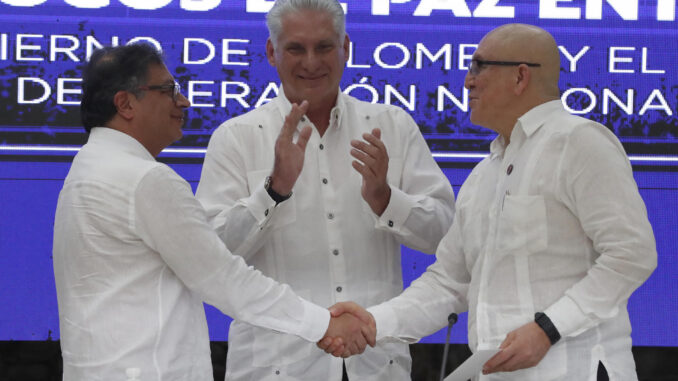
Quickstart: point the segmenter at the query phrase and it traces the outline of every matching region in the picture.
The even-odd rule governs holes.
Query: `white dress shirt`
[[[444,326],[448,313],[468,310],[469,344],[472,350],[497,348],[509,332],[533,320],[535,312],[543,311],[548,315],[562,336],[535,368],[480,377],[480,380],[595,380],[599,360],[603,362],[612,380],[636,380],[636,374],[631,350],[630,325],[626,304],[631,293],[646,280],[656,266],[656,251],[654,237],[625,152],[616,137],[602,125],[566,113],[558,99],[536,107],[521,117],[515,126],[508,146],[500,136],[492,143],[490,156],[477,165],[460,190],[454,224],[437,249],[437,261],[398,298],[370,309],[377,321],[378,338],[393,337],[409,341],[422,337]]]
[[[275,279],[289,284],[295,292],[321,306],[330,306],[337,302],[351,300],[367,306],[388,300],[402,291],[400,244],[432,254],[452,222],[454,198],[450,184],[434,160],[416,124],[403,110],[393,106],[370,104],[340,93],[331,114],[330,126],[321,138],[315,127],[306,148],[304,167],[294,187],[292,197],[276,206],[264,189],[264,180],[272,171],[275,141],[291,106],[281,89],[278,97],[262,107],[226,122],[215,131],[209,143],[197,196],[207,211],[213,225],[232,251],[243,256],[249,264]],[[230,327],[226,380],[341,380],[342,359],[336,359],[297,337],[277,334],[251,326],[239,320]],[[361,196],[362,176],[351,167],[350,142],[377,127],[382,130],[382,140],[388,149],[389,161],[387,179],[392,191],[390,202],[381,217],[376,216]],[[401,343],[384,343],[346,361],[347,371],[351,380],[401,380],[410,378],[411,361],[408,346]],[[304,117],[296,133],[309,122]]]
[[[54,238],[54,270],[57,290],[64,371],[63,379],[68,381],[153,380],[212,380],[212,372],[208,332],[202,301],[206,301],[232,316],[259,326],[296,335],[311,342],[319,341],[329,324],[329,312],[296,296],[288,286],[283,286],[247,266],[240,256],[232,256],[207,222],[204,211],[193,195],[189,184],[166,165],[156,162],[149,152],[134,138],[110,128],[93,128],[87,143],[75,157],[59,197],[56,214]]]

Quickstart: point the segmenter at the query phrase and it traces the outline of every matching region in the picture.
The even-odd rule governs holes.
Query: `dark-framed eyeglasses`
[[[482,69],[486,66],[490,65],[503,66],[518,66],[523,64],[532,67],[539,67],[542,65],[538,63],[532,63],[521,61],[498,61],[486,60],[472,59],[470,64],[468,68],[469,73],[474,76],[479,74]]]
[[[181,89],[179,83],[175,81],[173,84],[159,85],[154,85],[142,86],[138,87],[138,90],[147,91],[151,90],[164,92],[171,96],[173,101],[176,102],[180,93],[181,93]]]

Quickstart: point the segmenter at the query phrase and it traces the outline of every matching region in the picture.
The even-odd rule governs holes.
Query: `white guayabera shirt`
[[[599,361],[603,361],[611,380],[637,380],[631,349],[630,325],[626,304],[631,293],[646,280],[656,266],[656,251],[653,233],[627,157],[617,138],[602,125],[568,114],[557,99],[534,108],[518,120],[507,147],[500,136],[491,145],[491,155],[476,166],[460,190],[454,224],[437,249],[437,261],[398,298],[370,309],[377,321],[378,339],[391,337],[409,341],[422,337],[444,326],[448,313],[468,311],[469,344],[472,350],[497,348],[509,332],[533,320],[535,312],[543,311],[548,315],[562,336],[537,366],[530,369],[479,377],[480,380],[595,380]]]
[[[259,326],[289,333],[314,343],[323,336],[329,322],[329,312],[296,296],[288,286],[283,286],[247,266],[241,257],[232,255],[207,223],[204,211],[193,195],[189,184],[167,166],[157,162],[141,144],[130,136],[109,128],[93,128],[87,143],[76,156],[59,197],[54,231],[54,270],[57,289],[64,374],[62,379],[70,381],[122,380],[203,381],[212,379],[209,339],[202,301],[206,301],[230,315]]]
[[[274,279],[287,283],[300,295],[322,306],[329,306],[337,302],[351,300],[365,306],[380,303],[402,292],[401,244],[432,254],[452,222],[454,198],[450,184],[434,160],[417,126],[409,115],[398,107],[362,102],[340,92],[331,115],[330,126],[321,138],[315,128],[306,147],[304,167],[294,187],[292,197],[276,206],[264,189],[264,180],[272,171],[275,141],[291,106],[281,89],[279,96],[264,106],[226,122],[215,131],[209,143],[197,196],[208,212],[214,227],[232,251],[244,257],[248,263]],[[341,380],[342,359],[336,359],[297,337],[278,334],[256,328],[239,320],[230,327],[226,379],[231,380]],[[381,217],[376,216],[361,196],[362,176],[351,167],[350,141],[378,127],[389,155],[388,181],[392,190],[391,201]],[[410,361],[408,346],[401,343],[384,343],[346,361],[349,378],[360,380],[395,380],[410,379]],[[301,121],[299,129],[310,122]]]

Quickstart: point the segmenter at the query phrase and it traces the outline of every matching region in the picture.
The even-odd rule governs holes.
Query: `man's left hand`
[[[488,374],[498,372],[509,372],[535,366],[539,363],[546,354],[551,346],[549,339],[544,331],[535,323],[535,322],[531,322],[509,333],[503,342],[500,347],[501,351],[495,355],[483,365],[483,374]]]
[[[363,134],[364,141],[352,140],[350,145],[352,146],[351,155],[356,159],[352,163],[353,168],[361,174],[363,179],[361,191],[362,196],[374,213],[380,217],[390,202],[391,190],[387,182],[387,174],[389,157],[385,146],[380,139],[381,135],[380,129],[376,128],[372,130],[372,133]]]

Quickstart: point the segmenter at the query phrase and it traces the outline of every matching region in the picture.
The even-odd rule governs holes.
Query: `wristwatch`
[[[554,325],[550,319],[545,313],[541,312],[537,312],[535,315],[535,321],[538,326],[545,332],[552,346],[561,338],[561,336],[557,329]]]
[[[265,181],[264,185],[265,189],[269,195],[276,203],[276,205],[288,199],[292,196],[292,192],[291,192],[287,195],[281,195],[273,190],[272,185],[272,176],[268,176],[265,180]]]

